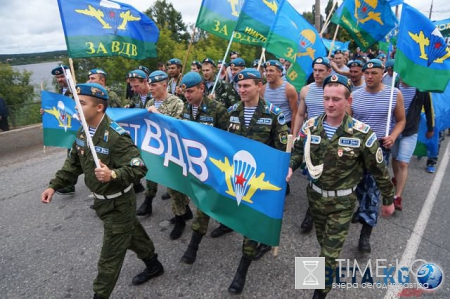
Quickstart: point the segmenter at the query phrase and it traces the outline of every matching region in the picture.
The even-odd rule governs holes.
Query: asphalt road
[[[92,298],[92,283],[97,271],[96,265],[102,240],[102,225],[89,206],[92,200],[81,176],[76,187],[76,195],[67,197],[56,196],[51,204],[44,205],[40,201],[40,195],[57,169],[61,168],[66,153],[64,149],[50,148],[44,154],[40,145],[0,155],[0,298]],[[154,205],[154,215],[140,219],[154,242],[160,259],[165,269],[165,274],[139,287],[131,285],[132,278],[145,267],[131,251],[127,254],[120,277],[111,298],[233,298],[227,291],[236,271],[241,253],[242,237],[235,232],[218,239],[211,239],[208,234],[201,243],[196,263],[192,266],[181,264],[179,261],[190,240],[191,231],[188,226],[179,240],[172,241],[169,237],[171,226],[168,221],[172,216],[170,202],[159,199],[166,188],[160,186]],[[407,245],[412,235],[418,234],[414,230],[420,214],[437,174],[430,174],[425,171],[425,159],[419,160],[413,158],[410,167],[410,175],[404,195],[404,211],[396,213],[391,219],[380,219],[372,237],[372,254],[360,255],[357,250],[360,224],[353,224],[340,258],[354,260],[364,264],[369,259],[401,260],[405,253],[411,257],[423,259],[438,264],[444,272],[450,273],[450,226],[448,214],[450,207],[450,166],[445,166],[442,183],[432,190],[437,196],[428,221],[419,225],[425,226],[424,234],[419,236],[416,251],[409,250]],[[245,289],[240,298],[312,298],[312,290],[295,290],[295,257],[315,257],[320,253],[314,230],[308,234],[300,233],[300,225],[306,210],[305,178],[296,172],[291,183],[291,193],[286,199],[284,219],[279,255],[275,257],[269,254],[259,261],[253,262],[250,268]],[[334,289],[327,298],[385,298],[387,289]],[[400,297],[449,298],[450,284],[446,280],[442,287],[432,293],[425,293],[419,290],[403,290]],[[448,137],[442,145],[440,163],[448,144]],[[208,233],[218,225],[212,220]],[[138,205],[142,202],[144,196],[141,192],[138,196]]]

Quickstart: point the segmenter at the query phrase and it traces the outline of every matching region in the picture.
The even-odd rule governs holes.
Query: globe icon
[[[426,263],[428,264],[423,264],[419,269],[417,273],[417,279],[420,284],[422,284],[422,287],[426,289],[432,290],[438,288],[441,284],[443,280],[443,276],[444,276],[442,271],[437,265],[430,263]]]

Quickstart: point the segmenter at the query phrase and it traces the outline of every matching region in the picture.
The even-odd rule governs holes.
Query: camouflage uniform
[[[227,108],[231,107],[232,106],[240,101],[240,97],[236,90],[234,89],[232,85],[228,83],[223,80],[219,80],[216,87],[214,92],[215,94],[215,100],[221,103]],[[207,84],[206,80],[204,86],[205,84],[204,96],[208,96],[212,91],[214,85],[214,81],[207,89]]]
[[[109,97],[108,102],[109,107],[116,108],[120,108],[124,106],[122,101],[116,92],[112,91],[111,88],[107,87],[106,88]]]
[[[260,142],[282,151],[286,150],[287,139],[289,130],[285,123],[284,116],[281,110],[269,102],[260,98],[258,104],[258,106],[253,115],[248,128],[245,126],[244,113],[244,104],[240,102],[232,106],[228,110],[229,118],[227,127],[229,132],[249,138]],[[243,247],[243,255],[252,260],[255,255],[258,242],[251,240],[244,236]],[[266,121],[260,121],[264,119]]]
[[[356,185],[360,182],[363,172],[363,168],[367,168],[373,175],[383,195],[383,204],[388,205],[392,204],[394,192],[385,163],[383,163],[382,152],[375,134],[368,125],[354,119],[346,114],[341,125],[336,131],[333,138],[329,140],[323,127],[323,120],[327,114],[323,114],[315,118],[309,119],[303,126],[299,136],[296,140],[293,152],[292,151],[290,166],[294,170],[302,164],[307,131],[310,130],[311,136],[310,156],[313,165],[323,164],[323,172],[317,180],[310,179],[310,184],[307,188],[307,194],[311,211],[316,229],[317,238],[321,248],[320,256],[325,258],[327,272],[331,270],[334,278],[335,260],[338,258],[348,233],[353,211],[357,198],[355,192]],[[343,191],[349,189],[350,194],[342,196],[336,196],[335,190]],[[313,188],[330,191],[327,197]],[[327,280],[325,292],[330,291],[332,281]]]
[[[135,93],[130,100],[130,108],[143,108],[147,107],[147,103],[152,99],[152,96],[150,92],[147,95],[145,102],[145,106],[143,103],[141,97],[141,95]]]
[[[185,104],[182,116],[182,120],[188,120],[193,121],[225,130],[226,130],[227,126],[227,111],[220,103],[215,100],[210,99],[204,95],[201,104],[198,108],[196,117],[193,116],[192,110],[192,106],[188,103]],[[196,216],[191,226],[192,230],[197,231],[202,235],[206,234],[209,222],[210,217],[204,213],[199,209],[197,209]]]
[[[86,186],[95,194],[106,196],[124,191],[137,179],[145,175],[147,168],[141,158],[138,150],[125,130],[105,115],[92,139],[95,146],[99,159],[117,174],[117,178],[105,183],[100,182],[96,177],[94,171],[96,167],[86,139],[86,132],[81,128],[78,132],[69,156],[66,160],[62,169],[57,172],[55,178],[51,180],[49,187],[55,189],[75,183],[78,176],[84,172]],[[127,249],[134,251],[140,259],[151,258],[155,255],[153,243],[135,215],[136,205],[136,198],[133,188],[119,196],[112,199],[98,199],[94,194],[94,209],[104,225],[103,245],[98,263],[98,274],[93,284],[94,292],[103,298],[108,298],[113,290],[119,275]]]
[[[165,115],[180,119],[183,111],[184,104],[182,100],[178,97],[168,93],[168,97],[164,99],[158,109],[159,112]],[[168,187],[167,190],[171,197],[172,205],[172,212],[176,215],[180,216],[186,214],[186,207],[189,203],[189,199],[186,195]],[[147,187],[145,193],[146,196],[153,198],[156,196],[158,185],[157,183],[149,180],[147,180]],[[156,100],[150,99],[146,104],[145,108],[149,108],[150,106],[154,106]]]

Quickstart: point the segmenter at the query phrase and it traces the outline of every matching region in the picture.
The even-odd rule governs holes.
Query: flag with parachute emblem
[[[159,37],[159,30],[156,24],[147,16],[140,12],[130,5],[110,0],[58,0],[59,9],[69,55],[73,58],[111,56],[121,56],[134,59],[143,59],[157,56],[156,47],[156,43]]]
[[[277,56],[285,59],[291,62],[291,67],[287,70],[286,77],[291,84],[299,91],[305,84],[307,79],[312,72],[312,63],[315,58],[326,55],[326,49],[321,38],[315,28],[298,13],[287,0],[280,5],[276,18],[272,26],[265,45],[267,51]]]
[[[391,8],[391,5],[385,0],[345,0],[336,11],[331,20],[335,24],[339,25],[345,29],[355,41],[362,51],[366,51],[371,46],[378,41],[383,39],[395,26],[397,22],[397,19]]]
[[[415,87],[421,91],[428,91],[443,92],[447,86],[450,79],[450,51],[446,44],[440,32],[432,22],[425,16],[417,10],[409,5],[403,3],[403,6],[398,38],[394,69],[407,84]]]

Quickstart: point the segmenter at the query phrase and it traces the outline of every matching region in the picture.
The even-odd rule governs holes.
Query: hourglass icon
[[[312,274],[317,267],[318,267],[319,261],[302,261],[303,263],[304,268],[308,271],[308,275],[304,278],[303,283],[303,285],[315,286],[320,284],[317,278]]]

